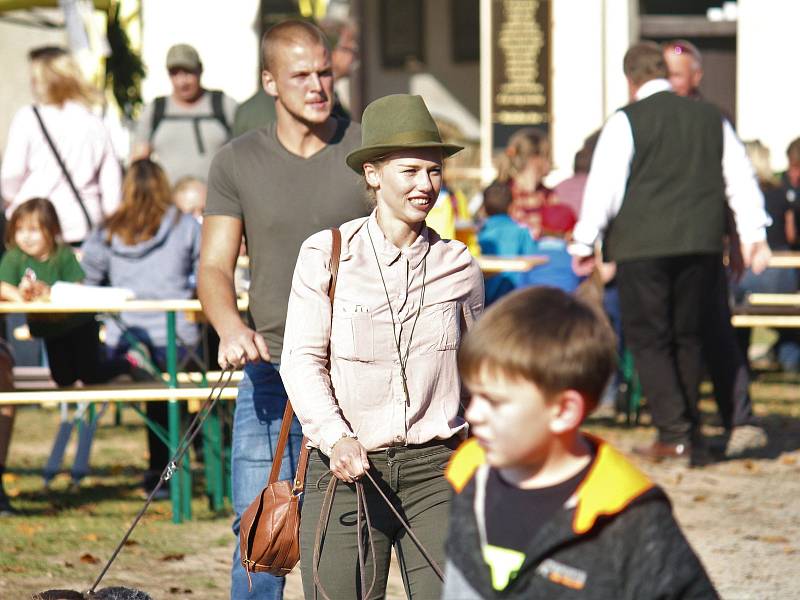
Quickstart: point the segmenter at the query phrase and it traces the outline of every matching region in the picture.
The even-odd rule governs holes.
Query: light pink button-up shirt
[[[460,412],[461,393],[456,357],[461,337],[484,308],[483,278],[478,266],[462,242],[445,240],[426,226],[413,245],[399,250],[383,236],[373,213],[370,217],[353,220],[341,226],[342,248],[332,317],[328,296],[332,234],[326,230],[309,237],[300,250],[290,295],[280,372],[295,411],[311,444],[329,455],[331,446],[345,434],[355,434],[368,451],[396,445],[417,444],[448,438],[466,427]],[[391,302],[404,361],[409,338],[411,342],[406,368],[409,402],[406,401],[390,311],[368,231],[372,238]],[[414,326],[423,291],[423,270],[425,274],[423,307]],[[325,367],[330,339],[331,369]]]
[[[100,119],[79,103],[68,101],[63,106],[45,105],[39,107],[43,121],[82,198],[93,223],[98,225],[118,207],[121,195],[121,169],[113,151],[110,135]],[[86,237],[87,227],[84,215],[36,119],[31,106],[25,106],[16,113],[10,127],[0,175],[3,196],[6,203],[6,216],[10,216],[19,204],[34,197],[47,198],[55,205],[64,238],[67,242],[80,241]]]

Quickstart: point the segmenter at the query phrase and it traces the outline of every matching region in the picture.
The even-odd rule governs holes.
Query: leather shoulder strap
[[[273,457],[273,462],[269,477],[268,484],[271,484],[278,480],[284,451],[294,413],[290,401],[287,402],[282,421],[281,428]],[[331,305],[333,305],[338,274],[341,250],[341,231],[337,228],[330,228],[333,239],[330,266],[331,279],[328,294]],[[302,492],[304,488],[304,481],[308,458],[307,440],[304,435],[302,441],[300,455],[297,466],[293,488],[295,494]],[[330,355],[330,347],[327,354]]]

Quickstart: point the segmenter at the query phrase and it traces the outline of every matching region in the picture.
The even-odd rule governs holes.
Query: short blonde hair
[[[752,165],[757,178],[762,187],[767,187],[776,186],[778,182],[771,167],[770,160],[770,150],[758,140],[744,141],[745,150]]]
[[[497,167],[497,182],[506,183],[516,178],[525,168],[531,158],[540,157],[550,158],[550,144],[548,136],[544,130],[533,127],[525,127],[514,132],[509,139],[505,150],[498,160]]]
[[[101,96],[99,91],[86,82],[77,63],[73,57],[63,49],[51,46],[33,49],[29,54],[31,74],[39,101],[45,104],[62,105],[68,101],[75,101],[90,107],[101,102]]]

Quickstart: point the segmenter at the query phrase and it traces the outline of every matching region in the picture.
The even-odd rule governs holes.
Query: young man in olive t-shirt
[[[360,126],[330,117],[333,97],[330,53],[324,35],[308,22],[288,21],[269,29],[262,40],[262,81],[265,91],[275,98],[277,121],[272,126],[242,135],[222,148],[212,162],[203,231],[198,292],[205,311],[220,337],[219,360],[221,368],[244,368],[244,376],[239,388],[233,430],[232,471],[234,518],[233,531],[238,536],[240,515],[265,485],[287,398],[273,357],[280,357],[291,278],[301,243],[314,233],[369,213],[361,179],[346,167],[345,156],[361,143]],[[242,566],[237,542],[232,565],[231,598],[282,598],[284,580],[265,573],[252,573],[252,592],[248,594],[248,577]],[[233,276],[242,233],[246,239],[252,274],[248,325],[242,322],[236,307]],[[302,432],[295,420],[282,466],[281,478],[293,478]]]

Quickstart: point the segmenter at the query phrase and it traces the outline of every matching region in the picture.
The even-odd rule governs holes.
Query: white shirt
[[[121,200],[121,168],[113,149],[110,136],[99,117],[78,102],[68,101],[61,106],[43,105],[39,107],[42,119],[82,199],[94,225],[98,225],[116,209]],[[25,106],[18,111],[12,121],[4,154],[0,176],[7,217],[24,201],[37,197],[47,198],[53,203],[59,219],[64,239],[69,243],[83,240],[88,232],[85,216],[42,131],[31,106]]]
[[[603,127],[596,146],[587,182],[579,220],[574,229],[570,253],[577,256],[587,256],[593,253],[594,242],[601,238],[609,224],[621,209],[635,149],[631,125],[626,113],[620,110],[614,113]],[[726,119],[722,119],[723,137],[722,169],[728,203],[734,214],[738,233],[742,243],[748,244],[766,239],[766,227],[772,222],[764,208],[764,198],[743,145]],[[664,79],[654,79],[643,84],[636,93],[636,101],[641,100],[659,92],[672,90],[670,83]]]

